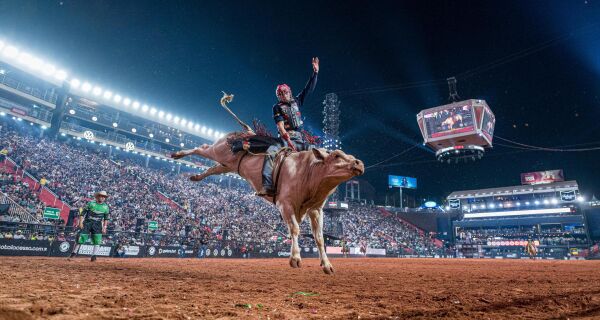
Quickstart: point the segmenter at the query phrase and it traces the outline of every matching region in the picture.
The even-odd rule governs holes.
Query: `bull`
[[[321,267],[326,274],[332,274],[334,269],[325,252],[323,233],[323,207],[329,195],[333,193],[339,184],[364,173],[365,167],[362,161],[339,150],[329,152],[324,149],[315,148],[311,150],[291,153],[281,164],[276,184],[277,194],[273,197],[266,196],[265,199],[275,204],[287,226],[292,240],[289,263],[292,268],[301,268],[301,258],[298,238],[300,231],[299,225],[307,215],[310,219],[311,231],[318,249]],[[262,155],[247,154],[243,152],[233,152],[229,141],[240,136],[240,133],[230,133],[215,142],[211,145],[205,144],[191,150],[182,150],[172,154],[173,158],[178,159],[191,155],[196,155],[213,160],[218,163],[204,172],[190,177],[191,181],[199,181],[211,175],[235,172],[247,181],[257,192],[262,186],[262,177],[261,173],[264,159]],[[245,135],[253,135],[253,131],[247,130]]]

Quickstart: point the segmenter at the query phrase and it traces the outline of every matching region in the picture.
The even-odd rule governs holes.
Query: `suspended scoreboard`
[[[492,147],[492,143],[495,124],[495,116],[484,100],[471,99],[423,110],[417,114],[417,121],[424,140],[424,144],[436,151],[436,157],[439,161],[446,162],[473,161],[479,159],[483,156],[485,148]]]

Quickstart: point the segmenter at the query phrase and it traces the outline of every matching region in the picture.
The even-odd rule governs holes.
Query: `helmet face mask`
[[[280,102],[290,102],[292,99],[292,95],[291,88],[286,84],[281,84],[277,86],[276,93],[277,97]]]

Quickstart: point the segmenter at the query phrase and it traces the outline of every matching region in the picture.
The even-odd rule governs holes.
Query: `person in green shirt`
[[[107,227],[109,220],[109,214],[110,210],[106,202],[108,195],[105,190],[94,193],[95,200],[88,202],[86,206],[81,210],[78,220],[79,229],[80,229],[77,243],[74,247],[74,249],[69,258],[73,258],[76,255],[80,245],[86,242],[91,236],[91,240],[94,246],[91,261],[96,261],[96,255],[102,241],[102,234],[106,234]]]

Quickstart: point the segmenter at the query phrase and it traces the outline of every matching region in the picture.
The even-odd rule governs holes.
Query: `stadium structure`
[[[190,157],[185,160],[174,160],[167,156],[174,151],[186,147],[194,147],[223,137],[224,133],[209,127],[206,123],[186,119],[184,115],[177,115],[146,102],[96,83],[74,76],[52,63],[19,49],[11,44],[0,41],[0,116],[41,128],[40,135],[64,140],[69,139],[82,140],[108,149],[109,154],[126,152],[146,157],[145,165],[154,160],[172,164],[172,169],[178,173],[184,171],[205,171],[211,161],[195,156]],[[235,174],[227,174],[217,179],[225,177],[238,183],[241,178]],[[61,204],[61,218],[65,218],[69,210],[68,206]],[[55,197],[49,192],[49,197]]]
[[[2,115],[8,115],[39,126],[51,135],[69,136],[108,145],[130,152],[143,153],[149,157],[164,159],[166,154],[179,148],[207,143],[224,136],[224,134],[203,124],[189,120],[180,115],[175,115],[154,106],[97,84],[76,78],[54,65],[8,44],[0,42],[0,92]],[[178,163],[201,169],[204,165],[188,161],[178,161]]]
[[[448,204],[446,208],[451,212],[458,213],[457,218],[451,222],[457,257],[484,258],[518,258],[527,257],[525,246],[528,240],[533,241],[538,248],[538,257],[549,259],[583,258],[591,244],[590,231],[587,221],[586,206],[576,181],[558,181],[548,184],[524,185],[452,192],[447,198]]]

